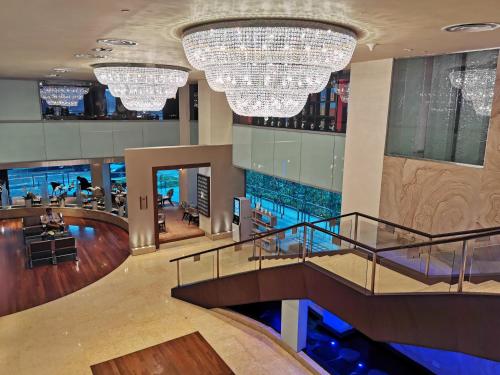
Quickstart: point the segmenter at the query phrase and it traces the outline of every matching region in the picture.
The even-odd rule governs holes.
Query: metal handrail
[[[249,243],[253,243],[254,248],[256,241],[262,238],[285,232],[300,227],[304,228],[304,234],[302,254],[296,254],[302,257],[302,261],[305,262],[307,254],[307,228],[312,228],[310,240],[312,253],[313,231],[318,231],[336,238],[351,244],[356,249],[370,253],[372,258],[372,270],[370,286],[371,293],[375,294],[375,277],[378,260],[377,254],[383,252],[436,245],[455,242],[462,243],[462,259],[460,267],[459,278],[457,292],[462,292],[462,287],[465,275],[466,260],[467,252],[467,241],[478,238],[494,235],[500,235],[500,227],[487,228],[435,235],[433,237],[442,239],[433,240],[431,235],[428,236],[431,240],[417,243],[407,244],[378,249],[364,243],[357,241],[358,217],[363,217],[402,229],[406,229],[404,226],[396,225],[385,220],[356,212],[341,215],[334,218],[318,221],[312,223],[304,222],[283,228],[269,231],[256,235],[251,239],[225,245],[172,259],[170,262],[177,262],[177,277],[179,287],[180,285],[180,260],[199,256],[204,254],[216,252],[217,256],[217,278],[220,278],[219,269],[219,252],[224,249]],[[323,222],[335,220],[343,217],[354,216],[355,217],[354,228],[354,239],[349,238],[316,225]],[[262,251],[260,247],[259,256],[259,269],[261,269]],[[416,231],[412,232],[425,236],[427,236],[424,232]],[[427,277],[427,270],[425,274]]]
[[[176,258],[169,261],[172,262],[215,251],[224,249],[233,246],[237,246],[275,234],[285,232],[294,228],[306,226],[345,241],[374,253],[420,247],[426,246],[430,246],[447,243],[457,242],[483,237],[489,235],[495,235],[500,234],[500,227],[480,228],[471,230],[454,232],[432,235],[381,219],[378,219],[372,216],[357,212],[345,214],[331,218],[309,223],[305,222],[298,223],[287,227],[268,231],[255,236],[251,239],[229,244]],[[317,224],[347,217],[354,215],[363,217],[415,233],[424,236],[431,238],[435,238],[450,237],[440,240],[419,242],[411,244],[407,244],[378,249],[358,241],[349,238],[323,228],[317,226]]]
[[[175,258],[169,261],[173,262],[196,256],[202,255],[207,253],[219,251],[229,247],[238,246],[243,244],[252,242],[259,239],[280,233],[288,231],[295,228],[302,227],[308,227],[319,231],[329,235],[333,235],[343,241],[348,242],[356,246],[367,250],[373,252],[377,250],[372,247],[344,236],[338,234],[316,226],[310,223],[303,222],[287,227],[274,230],[267,231],[261,234],[253,236],[253,238],[209,249],[199,252]]]

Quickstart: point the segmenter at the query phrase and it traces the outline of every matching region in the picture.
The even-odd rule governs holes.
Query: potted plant
[[[25,207],[31,208],[32,206],[33,200],[37,198],[36,197],[33,193],[28,191],[24,197],[25,203]]]

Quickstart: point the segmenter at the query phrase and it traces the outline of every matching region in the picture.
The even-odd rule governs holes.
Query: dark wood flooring
[[[167,243],[177,241],[204,236],[205,232],[202,230],[194,223],[189,224],[187,220],[181,220],[184,212],[182,208],[175,206],[166,206],[157,211],[165,214],[167,232],[160,232],[159,237],[160,243]]]
[[[0,220],[0,316],[18,312],[56,299],[80,289],[96,281],[109,273],[121,264],[129,256],[128,233],[122,229],[110,224],[92,220],[64,217],[70,232],[77,240],[79,263],[70,260],[54,265],[39,264],[32,269],[25,268],[25,259],[21,220]]]
[[[172,375],[177,374],[188,375],[217,375],[234,374],[233,372],[210,345],[201,335],[198,331],[191,334],[117,358],[98,364],[91,366],[92,371],[94,375],[122,375],[167,374]]]

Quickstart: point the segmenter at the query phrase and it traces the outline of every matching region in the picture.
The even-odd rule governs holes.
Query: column
[[[232,120],[233,116],[224,92],[214,92],[209,86],[206,80],[198,80],[198,96],[199,106],[198,119],[199,145],[215,145],[232,144]],[[200,214],[200,228],[207,233],[213,233],[212,226],[212,220]],[[200,173],[210,176],[210,168],[200,168]],[[231,201],[233,197],[228,196],[227,199]],[[211,201],[213,199],[211,193]]]
[[[180,145],[190,145],[190,102],[189,87],[189,83],[179,89],[179,112],[180,134]]]
[[[187,84],[179,89],[179,112],[180,134],[180,145],[190,145],[190,111],[189,102],[190,98],[189,91],[189,84]],[[183,201],[188,202],[188,191],[190,182],[188,179],[188,174],[186,169],[180,171],[179,178],[179,198],[181,203]]]
[[[308,300],[283,300],[281,312],[282,313],[281,322],[281,334],[283,341],[291,347],[294,351],[299,352],[306,347],[307,331]]]
[[[342,195],[342,214],[356,211],[379,217],[379,212],[384,155],[390,96],[393,60],[389,59],[356,63],[351,64],[349,110],[346,135]]]
[[[108,213],[112,211],[112,205],[111,186],[110,165],[109,163],[105,163],[102,167],[102,185],[101,185],[104,190],[105,196],[104,194],[105,209]]]
[[[208,145],[232,144],[232,122],[233,116],[224,92],[216,92],[210,89],[206,80],[199,80],[198,85],[199,111],[198,117],[199,135],[199,144]]]
[[[94,162],[90,165],[91,169],[91,178],[92,186],[94,187],[98,186],[102,186],[103,182],[102,172],[103,164],[101,161],[97,161],[99,162]]]

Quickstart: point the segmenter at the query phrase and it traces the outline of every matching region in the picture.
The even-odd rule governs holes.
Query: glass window
[[[179,119],[178,97],[168,99],[162,111],[150,111],[142,112],[130,111],[125,108],[119,98],[115,98],[109,91],[106,86],[97,84],[90,87],[89,93],[85,95],[83,99],[79,101],[78,105],[73,107],[53,106],[48,105],[46,101],[41,99],[42,114],[44,119],[51,120],[78,120],[82,119],[91,120],[154,120]]]
[[[158,195],[164,196],[168,195],[169,190],[173,190],[172,202],[180,203],[179,188],[179,170],[161,170],[157,172],[157,185]]]
[[[306,103],[301,113],[289,118],[268,118],[240,116],[236,114],[233,115],[233,122],[237,124],[243,124],[272,127],[298,129],[332,132],[345,133],[346,131],[350,72],[349,71],[333,72],[326,87],[321,92],[310,94]]]
[[[400,156],[457,162],[482,166],[484,159],[484,153],[493,97],[498,55],[498,50],[475,52],[395,60],[394,64],[386,149],[386,154]]]
[[[341,207],[341,194],[337,192],[328,191],[304,185],[278,178],[247,170],[246,173],[246,190],[247,196],[252,202],[253,207],[258,202],[266,209],[276,214],[278,218],[278,227],[286,227],[302,221],[312,221],[324,218],[328,218],[340,215]]]
[[[13,204],[24,205],[23,197],[29,192],[39,197],[43,195],[44,188],[50,196],[59,194],[64,191],[68,193],[67,203],[72,203],[76,200],[77,184],[77,177],[82,177],[86,179],[91,183],[91,174],[89,165],[77,165],[71,166],[28,168],[8,169],[9,190],[9,194]]]
[[[110,166],[110,173],[111,183],[112,185],[116,185],[118,184],[125,188],[126,186],[126,176],[125,163],[110,163],[109,168]]]

